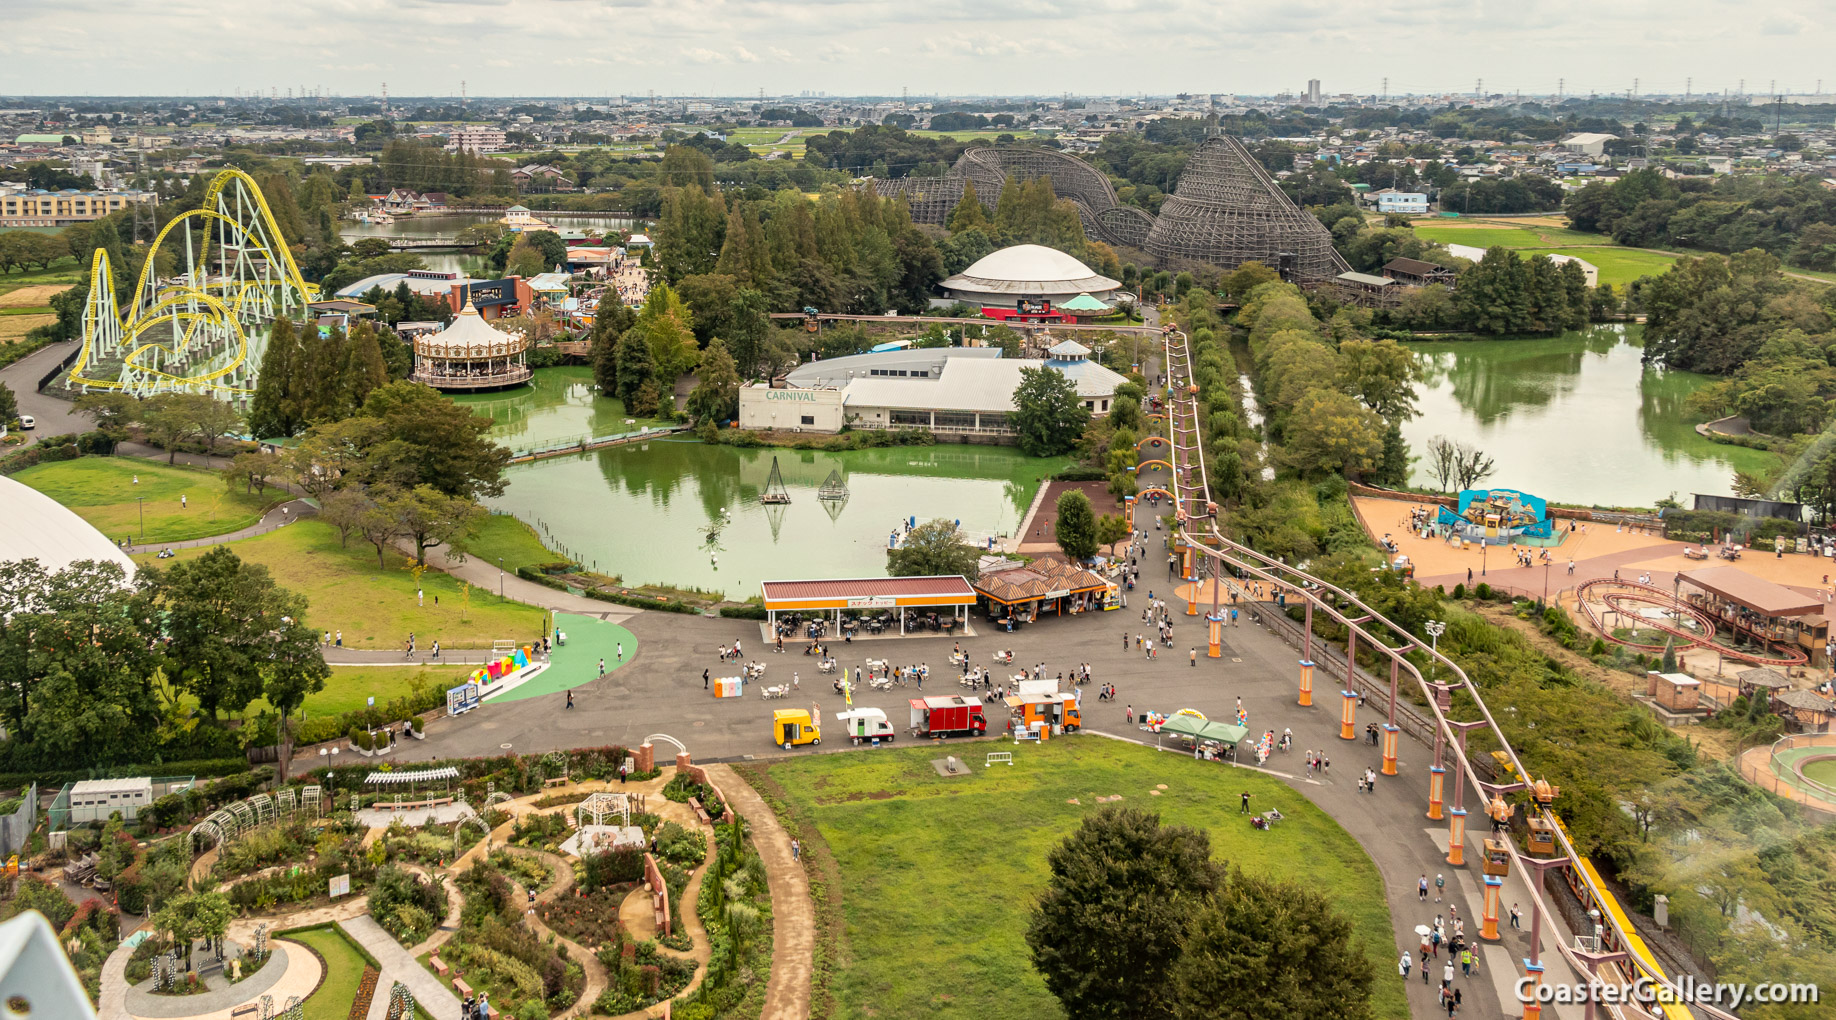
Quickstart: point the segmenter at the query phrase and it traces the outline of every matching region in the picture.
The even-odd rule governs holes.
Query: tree
[[[1095,555],[1098,546],[1095,515],[1089,497],[1079,489],[1070,489],[1061,494],[1056,504],[1057,516],[1055,528],[1057,543],[1066,556],[1074,561],[1084,561]]]
[[[275,456],[259,451],[247,451],[236,455],[224,475],[226,485],[232,489],[239,484],[243,485],[246,493],[257,494],[263,492],[270,477],[280,469]]]
[[[1488,249],[1481,261],[1462,275],[1454,294],[1454,302],[1461,319],[1476,332],[1499,334],[1529,329],[1529,302],[1527,275],[1523,262],[1515,253],[1499,245]]]
[[[595,383],[603,394],[614,394],[617,387],[617,348],[619,340],[636,323],[636,314],[612,291],[608,290],[600,299],[589,334],[591,359]]]
[[[1128,1020],[1167,1017],[1175,995],[1170,980],[1188,932],[1189,921],[1221,883],[1218,865],[1211,861],[1208,836],[1201,830],[1160,824],[1159,815],[1111,805],[1086,817],[1080,828],[1048,852],[1050,880],[1033,911],[1026,934],[1034,965],[1069,1017]]]
[[[447,494],[472,499],[501,495],[505,486],[502,476],[510,452],[490,439],[491,417],[475,414],[432,389],[416,383],[395,382],[371,392],[361,414],[376,421],[374,442],[364,452],[370,475],[409,488],[426,483]]]
[[[1295,403],[1286,421],[1284,436],[1285,442],[1278,455],[1292,468],[1306,476],[1315,478],[1336,473],[1352,476],[1378,466],[1383,450],[1383,424],[1381,419],[1351,396],[1337,391],[1316,389],[1307,392]]]
[[[686,408],[690,415],[700,422],[716,423],[737,418],[739,393],[741,381],[733,359],[728,353],[725,341],[716,338],[704,353],[698,375],[697,385],[689,395]]]
[[[1350,923],[1316,887],[1249,876],[1237,869],[1192,920],[1177,962],[1172,968],[1169,1002],[1175,1020],[1208,1020],[1219,1015],[1219,1004],[1233,1004],[1234,1015],[1302,1020],[1367,1020],[1373,1015],[1370,1005],[1372,968],[1362,946],[1353,940]]]
[[[304,630],[305,599],[276,584],[264,565],[245,563],[227,547],[216,547],[197,559],[177,562],[165,569],[143,568],[138,580],[143,592],[163,614],[167,674],[198,699],[200,711],[213,720],[219,708],[240,710],[261,693],[263,684],[279,669],[318,675],[320,683],[328,676],[313,636]]]
[[[146,400],[141,419],[148,438],[153,444],[168,449],[168,464],[174,463],[179,442],[193,431],[193,416],[180,398],[199,395],[169,393],[155,396]]]
[[[300,402],[294,375],[294,363],[300,352],[298,333],[290,319],[280,316],[271,323],[269,339],[259,368],[255,392],[250,400],[248,422],[251,433],[257,437],[282,439],[294,436],[307,423],[301,416]]]
[[[1021,449],[1030,456],[1053,456],[1073,449],[1088,424],[1090,412],[1078,394],[1074,383],[1062,374],[1050,368],[1021,368],[1021,380],[1013,395],[1014,411],[1010,416]]]
[[[1453,473],[1457,490],[1469,489],[1494,471],[1494,460],[1475,447],[1464,444],[1457,444]]]
[[[954,235],[971,228],[981,228],[985,230],[990,226],[986,210],[976,193],[973,182],[965,180],[962,197],[949,216],[947,223],[950,233]]]
[[[0,383],[0,428],[7,427],[18,415],[18,406],[16,398],[12,390],[3,383]]]
[[[188,419],[191,431],[205,446],[207,455],[214,454],[214,443],[222,436],[239,432],[244,426],[242,415],[230,404],[202,394],[182,394],[177,396],[176,402]]]
[[[425,564],[425,550],[444,544],[463,554],[465,541],[473,535],[487,511],[470,499],[451,495],[431,485],[421,484],[410,490],[393,490],[381,501],[383,510],[395,517],[404,536],[412,539],[415,546],[416,564]]]
[[[98,429],[109,441],[111,448],[127,438],[127,427],[137,421],[142,410],[141,401],[124,393],[112,391],[97,391],[78,396],[74,402],[75,410],[91,419]]]
[[[1121,541],[1129,535],[1130,529],[1127,520],[1121,515],[1100,515],[1096,521],[1096,540],[1099,547],[1106,547]]]
[[[504,271],[509,275],[528,278],[538,275],[546,270],[542,254],[531,242],[526,233],[518,236],[509,251]]]
[[[1455,466],[1458,460],[1458,446],[1444,435],[1436,435],[1427,442],[1425,450],[1427,464],[1437,480],[1437,488],[1442,492],[1453,491],[1449,487],[1450,483],[1456,476]]]
[[[563,270],[568,260],[568,246],[559,234],[551,230],[536,230],[526,232],[521,235],[537,253],[543,267],[537,272],[545,272],[551,270]]]
[[[922,523],[906,534],[898,548],[890,548],[887,552],[887,573],[892,576],[960,575],[973,580],[978,574],[978,566],[981,550],[965,542],[965,537],[953,521],[940,518]]]
[[[1406,420],[1415,416],[1415,384],[1420,374],[1413,352],[1393,339],[1371,340],[1359,338],[1340,343],[1338,365],[1342,388],[1358,398],[1367,407],[1388,421]]]
[[[627,413],[636,416],[647,416],[656,413],[654,373],[649,345],[641,328],[633,327],[619,340],[616,349],[617,379],[616,395],[623,403]],[[650,399],[647,407],[641,400],[646,386],[650,387]]]

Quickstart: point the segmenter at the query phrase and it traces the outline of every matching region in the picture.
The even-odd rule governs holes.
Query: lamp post
[[[1545,581],[1542,602],[1544,606],[1547,606],[1547,595],[1549,570],[1552,565],[1551,561],[1545,561]]]
[[[1482,565],[1481,576],[1485,576],[1487,571],[1487,556],[1489,552],[1489,543],[1485,541],[1483,535],[1481,539],[1482,553]]]
[[[1438,639],[1444,632],[1447,626],[1445,621],[1430,620],[1424,623],[1424,629],[1431,637],[1431,655],[1438,656]],[[1436,659],[1431,656],[1429,679],[1433,680]]]
[[[503,558],[499,556],[500,576],[500,603],[504,597],[504,579]]]
[[[140,538],[144,543],[144,496],[136,496],[137,503],[139,511],[139,520]]]

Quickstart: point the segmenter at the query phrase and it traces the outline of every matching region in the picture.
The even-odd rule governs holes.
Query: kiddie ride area
[[[494,654],[499,656],[473,672],[464,683],[447,691],[448,716],[457,716],[481,706],[483,700],[506,693],[522,685],[547,669],[549,661],[539,658],[533,645],[516,646],[512,641],[494,642]]]
[[[1466,542],[1500,545],[1539,539],[1548,540],[1554,536],[1544,499],[1517,490],[1495,489],[1472,489],[1460,491],[1457,511],[1444,506],[1439,508],[1434,523],[1441,534],[1450,538],[1458,537]]]
[[[1662,654],[1669,645],[1677,654],[1703,647],[1729,659],[1762,666],[1799,666],[1809,661],[1804,652],[1788,646],[1757,650],[1744,649],[1716,640],[1718,622],[1714,616],[1660,587],[1635,581],[1600,578],[1579,584],[1575,593],[1579,605],[1598,634],[1606,641],[1649,654]],[[1608,620],[1609,616],[1618,618],[1616,622],[1634,624],[1636,628],[1661,632],[1670,640],[1660,643],[1616,636]]]

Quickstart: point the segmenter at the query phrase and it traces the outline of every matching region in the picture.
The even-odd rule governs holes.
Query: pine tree
[[[965,180],[963,196],[948,218],[948,228],[952,235],[973,227],[986,228],[990,225],[986,211],[978,197],[972,181]]]
[[[609,289],[600,297],[590,334],[590,356],[594,372],[594,381],[602,393],[609,394],[616,392],[618,373],[617,349],[620,338],[636,324],[636,314],[623,303],[615,291]]]
[[[371,391],[388,383],[389,375],[375,329],[368,323],[360,322],[350,332],[344,353],[343,394],[340,403],[341,416],[349,416],[361,408]]]
[[[1561,332],[1568,320],[1567,293],[1557,265],[1547,255],[1540,255],[1527,260],[1526,287],[1531,308],[1531,328],[1541,332]]]
[[[633,404],[634,399],[646,384],[653,384],[654,368],[650,349],[644,328],[634,327],[624,334],[618,342],[616,350],[617,374],[617,397],[625,403],[627,414],[641,413]]]
[[[698,374],[698,383],[688,398],[686,409],[698,421],[715,423],[736,418],[738,411],[738,396],[741,380],[733,358],[728,351],[725,341],[716,338],[704,352]]]
[[[290,438],[298,430],[299,422],[291,413],[288,389],[294,370],[293,362],[297,347],[297,334],[291,321],[283,316],[272,322],[268,344],[258,370],[256,387],[250,403],[248,421],[251,434],[259,438]]]
[[[1561,281],[1566,295],[1567,319],[1564,325],[1566,329],[1577,330],[1586,328],[1590,320],[1590,301],[1586,273],[1577,261],[1571,259],[1563,263],[1560,269]]]

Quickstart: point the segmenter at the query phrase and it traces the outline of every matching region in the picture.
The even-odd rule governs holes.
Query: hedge
[[[190,775],[202,778],[229,776],[250,771],[251,766],[246,757],[226,758],[94,767],[86,769],[24,771],[0,774],[0,788],[7,789],[23,787],[36,781],[42,789],[89,779],[131,778],[148,775]]]
[[[721,617],[733,619],[763,620],[768,619],[768,612],[762,605],[750,604],[733,605],[721,607],[718,612]]]
[[[1067,469],[1051,476],[1053,481],[1071,482],[1104,481],[1109,477],[1106,471],[1096,467],[1081,466]]]
[[[639,608],[684,614],[701,615],[703,608],[688,603],[659,596],[642,596],[616,592],[607,592],[594,588],[584,588],[579,591],[587,598]],[[515,571],[519,577],[561,591],[571,591],[575,590],[563,581],[528,566],[521,566]]]

